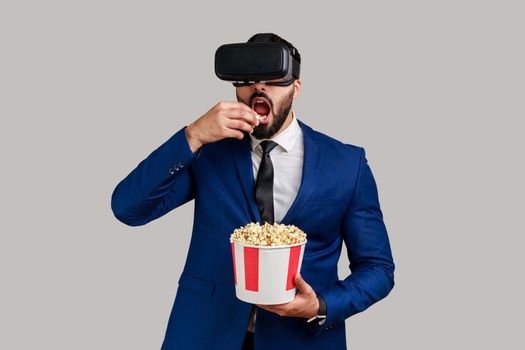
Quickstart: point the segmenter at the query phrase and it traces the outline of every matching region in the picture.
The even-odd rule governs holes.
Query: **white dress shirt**
[[[278,144],[270,153],[270,157],[273,165],[274,173],[273,191],[274,207],[274,223],[280,223],[293,202],[298,192],[301,182],[304,151],[303,136],[302,130],[296,119],[294,112],[292,110],[292,121],[289,126],[271,139]],[[251,135],[253,174],[256,182],[259,167],[262,157],[262,148],[259,144],[265,140],[258,139]]]
[[[274,205],[274,223],[280,223],[291,206],[296,197],[301,183],[304,151],[303,134],[302,130],[296,119],[294,112],[292,110],[292,121],[288,127],[272,138],[270,139],[278,144],[270,153],[270,156],[274,171],[273,193]],[[254,179],[256,182],[259,167],[262,157],[262,148],[259,144],[266,139],[258,139],[250,134],[251,140],[253,173]],[[256,316],[256,309],[253,307],[247,330],[254,333]]]

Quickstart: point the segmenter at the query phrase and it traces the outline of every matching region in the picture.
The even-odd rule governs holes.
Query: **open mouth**
[[[271,109],[270,103],[264,98],[262,97],[257,97],[252,100],[252,104],[251,106],[253,110],[255,110],[256,113],[262,117],[262,118],[259,119],[259,123],[263,123],[264,124],[268,122]]]

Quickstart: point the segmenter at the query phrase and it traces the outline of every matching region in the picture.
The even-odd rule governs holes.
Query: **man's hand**
[[[191,124],[186,127],[186,136],[192,152],[195,153],[202,145],[218,141],[227,137],[234,137],[240,139],[244,137],[242,130],[252,134],[254,126],[260,125],[256,117],[257,113],[252,109],[243,103],[239,102],[234,102],[224,101],[218,103],[207,112]]]
[[[261,305],[257,304],[257,306],[268,311],[273,312],[281,316],[290,316],[307,318],[308,319],[317,315],[319,308],[319,303],[315,292],[310,285],[305,282],[299,272],[295,275],[295,282],[296,286],[299,290],[294,299],[290,302],[282,304],[270,305]]]

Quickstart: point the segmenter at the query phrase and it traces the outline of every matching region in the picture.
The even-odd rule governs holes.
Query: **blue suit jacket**
[[[252,222],[262,222],[255,200],[255,185],[252,170],[250,139],[247,135],[242,139],[228,138],[202,146],[194,155],[189,147],[183,127],[139,164],[134,170],[117,185],[112,195],[112,210],[117,219],[130,226],[140,226],[158,218],[189,201],[195,199],[193,231],[187,257],[165,334],[162,350],[185,349],[240,349],[246,330],[252,305],[236,298],[231,250],[229,238],[234,229]],[[303,278],[325,299],[327,306],[327,319],[323,326],[311,327],[304,318],[284,317],[258,308],[255,332],[255,349],[346,349],[345,319],[364,310],[387,295],[394,286],[394,264],[378,198],[377,188],[363,148],[343,143],[316,131],[299,120],[304,136],[304,156],[302,181],[296,198],[281,223],[296,225],[308,234],[301,271]],[[344,281],[338,279],[337,266],[343,241],[347,249],[351,273]]]

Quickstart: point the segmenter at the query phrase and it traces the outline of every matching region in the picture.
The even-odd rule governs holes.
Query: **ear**
[[[299,79],[295,79],[293,83],[294,87],[294,93],[293,97],[294,99],[298,97],[300,95],[301,91],[301,80]]]

